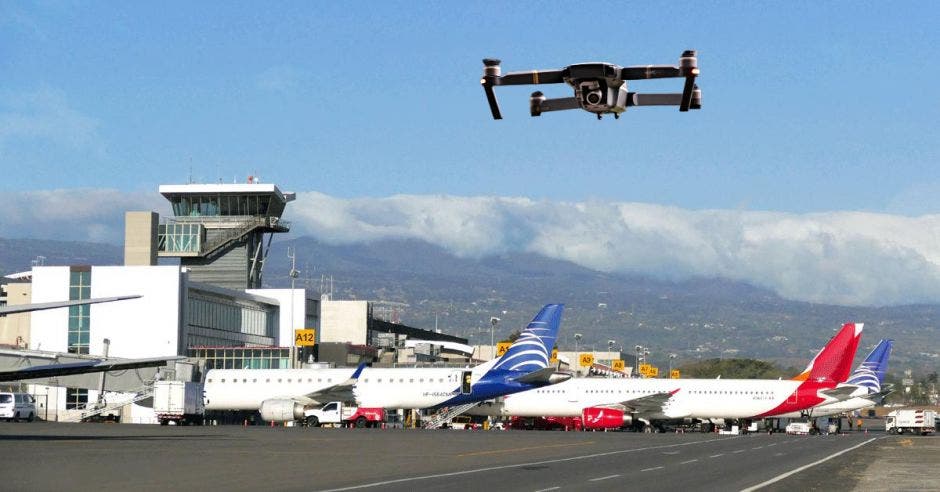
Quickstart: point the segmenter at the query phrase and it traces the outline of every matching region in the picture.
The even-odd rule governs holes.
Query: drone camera
[[[604,89],[599,81],[593,80],[591,81],[582,81],[579,85],[579,90],[582,102],[586,106],[598,106],[603,104],[605,99]]]

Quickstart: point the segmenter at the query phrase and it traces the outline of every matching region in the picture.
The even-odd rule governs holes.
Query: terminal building
[[[276,185],[251,182],[247,184],[196,184],[160,186],[159,191],[170,203],[174,216],[161,219],[156,212],[125,212],[124,265],[35,266],[3,285],[6,302],[33,303],[137,294],[140,298],[116,302],[18,314],[0,318],[0,343],[14,351],[0,356],[0,364],[23,366],[49,363],[48,358],[102,356],[133,358],[181,355],[191,357],[192,364],[177,364],[158,375],[144,371],[107,378],[104,396],[119,400],[128,392],[137,392],[155,378],[197,379],[210,368],[288,368],[311,362],[341,366],[367,361],[392,365],[442,361],[469,362],[472,352],[465,339],[377,319],[373,301],[338,301],[303,289],[263,288],[264,266],[274,234],[288,232],[291,225],[280,218],[294,194],[281,192]],[[87,375],[29,382],[26,389],[47,407],[39,415],[52,421],[79,418],[85,404],[99,400],[99,376]],[[294,336],[297,329],[314,329],[315,347],[295,347]],[[149,422],[153,416],[130,405],[122,411],[122,421]]]

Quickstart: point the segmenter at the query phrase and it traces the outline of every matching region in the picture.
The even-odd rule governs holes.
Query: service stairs
[[[478,404],[480,402],[474,402],[452,407],[444,407],[438,412],[430,417],[429,419],[425,420],[422,427],[426,429],[435,429],[439,428],[444,424],[450,421],[454,417],[463,413]]]
[[[149,398],[153,397],[153,385],[148,385],[137,389],[132,397],[118,400],[99,407],[96,406],[98,402],[90,402],[77,408],[75,408],[80,411],[59,420],[62,422],[77,422],[103,414],[120,408],[126,405],[134,403]]]

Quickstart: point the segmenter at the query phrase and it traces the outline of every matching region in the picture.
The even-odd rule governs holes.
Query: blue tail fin
[[[489,370],[504,370],[526,372],[536,371],[548,367],[559,329],[564,304],[549,304],[544,306],[522,332],[520,336],[496,362]]]
[[[883,339],[879,343],[853,373],[846,383],[868,388],[870,393],[876,393],[881,391],[881,386],[887,369],[889,357],[893,343],[892,339]]]

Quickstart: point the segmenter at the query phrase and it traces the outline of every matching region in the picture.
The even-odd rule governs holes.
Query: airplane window
[[[421,377],[419,380],[419,383],[423,383],[424,381],[423,377],[422,379]]]
[[[404,383],[404,379],[402,378],[400,378],[399,381],[399,383]]]
[[[287,381],[289,383],[293,382],[292,381],[292,379],[288,378]]]
[[[414,381],[414,379],[413,378],[409,378],[409,383],[413,383]]]
[[[279,383],[283,382],[281,381],[283,380],[279,378],[277,381]]]
[[[211,383],[214,381],[212,379],[207,379],[209,380],[206,382]]]
[[[237,383],[238,381],[237,379],[233,379],[232,381],[233,383]]]
[[[443,378],[439,378],[439,382],[442,383],[444,382],[444,379]]]
[[[365,382],[363,383],[368,383],[369,381],[368,377],[367,379],[366,377],[363,381]]]
[[[257,379],[252,379],[253,384],[254,383],[257,383]]]
[[[322,383],[322,378],[318,378],[317,382],[320,383]]]
[[[328,378],[327,381],[329,383],[333,380],[330,378]]]
[[[270,381],[270,378],[267,378],[265,382],[268,383],[270,383],[271,379]]]
[[[224,379],[225,378],[221,379],[221,383],[225,383],[227,381]]]
[[[247,381],[246,377],[245,379],[242,380],[243,383],[246,383]]]

